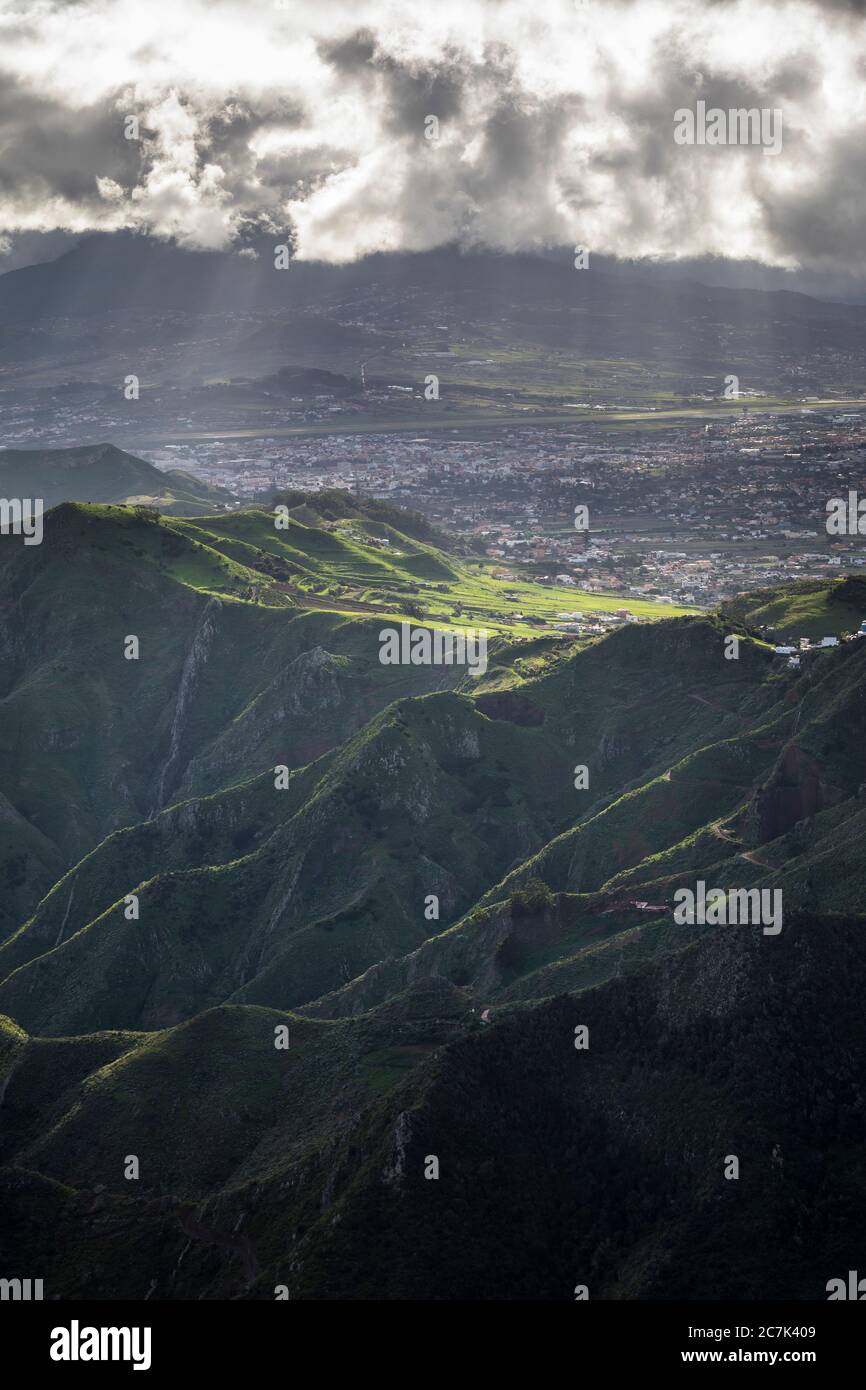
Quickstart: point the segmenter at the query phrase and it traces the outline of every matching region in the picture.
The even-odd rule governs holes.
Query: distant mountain
[[[725,639],[738,617],[685,617],[627,628],[577,649],[550,639],[499,640],[477,682],[457,667],[379,664],[379,616],[314,607],[323,584],[382,583],[395,617],[417,576],[466,583],[464,563],[350,498],[297,496],[284,532],[256,511],[184,522],[113,507],[62,505],[48,516],[43,546],[0,548],[0,878],[4,917],[0,961],[0,1276],[24,1269],[45,1280],[47,1297],[271,1300],[283,1285],[294,1299],[572,1299],[579,1283],[595,1298],[824,1298],[827,1278],[856,1266],[866,1187],[866,850],[866,640],[851,640],[789,668],[742,626],[739,660],[726,660]],[[678,924],[674,895],[703,881],[709,888],[781,891],[782,927]],[[128,634],[139,636],[139,661],[122,659]],[[126,1154],[140,1158],[139,1182],[125,1180]],[[575,765],[589,769],[589,787],[575,786]],[[847,626],[859,589],[838,610]]]
[[[297,368],[286,366],[271,376],[264,378],[257,384],[266,391],[281,395],[309,396],[321,393],[329,395],[347,395],[357,389],[344,375],[320,369]]]
[[[234,500],[231,493],[201,482],[182,470],[159,470],[151,464],[110,444],[102,444],[64,449],[8,449],[0,451],[0,494],[7,497],[42,497],[46,510],[62,502],[73,501],[119,504],[134,503],[152,506],[168,514],[183,516],[203,515],[225,507]]]
[[[396,331],[400,325],[399,293],[413,296],[460,294],[469,313],[577,306],[630,314],[636,324],[644,319],[690,321],[711,312],[728,322],[745,321],[772,323],[829,320],[862,328],[866,323],[866,306],[825,301],[787,290],[732,289],[654,275],[651,268],[613,274],[600,270],[575,273],[567,247],[558,256],[464,251],[452,246],[421,253],[378,253],[346,265],[296,260],[286,272],[274,271],[274,242],[262,242],[254,261],[229,252],[193,252],[131,233],[89,236],[57,259],[0,274],[0,309],[7,318],[30,322],[41,318],[84,317],[106,313],[182,311],[197,314],[302,306],[321,312],[322,305],[335,304],[376,287],[390,296],[379,306],[382,317],[394,313]],[[305,333],[315,329],[315,316],[303,325]]]
[[[609,381],[607,390],[624,391],[636,362],[648,376],[642,386],[668,392],[720,391],[725,374],[737,368],[742,383],[806,394],[858,390],[866,363],[866,305],[827,302],[787,290],[734,289],[667,277],[646,266],[614,273],[593,267],[576,272],[569,247],[542,255],[463,252],[452,246],[428,252],[372,255],[346,266],[296,260],[287,270],[275,270],[273,242],[260,243],[255,261],[229,252],[194,252],[126,233],[89,237],[57,259],[0,275],[0,314],[15,337],[6,347],[6,359],[16,354],[23,374],[46,356],[57,358],[60,382],[86,361],[88,372],[102,379],[117,360],[156,347],[147,360],[152,378],[175,382],[196,376],[274,376],[286,361],[356,379],[361,363],[369,360],[371,378],[388,363],[388,374],[416,378],[434,353],[449,354],[454,343],[475,344],[467,360],[440,361],[449,381],[459,380],[479,352],[528,346],[545,354],[567,354],[552,378],[566,389],[583,363],[607,373],[613,360],[627,370]],[[524,389],[550,389],[550,377],[526,359]],[[483,391],[497,389],[496,357],[475,383]],[[515,388],[502,362],[502,390]]]
[[[310,401],[317,397],[341,398],[357,394],[358,386],[343,375],[322,369],[285,366],[272,375],[253,379],[234,377],[226,382],[213,383],[203,388],[202,393],[205,399],[214,403],[216,407],[262,403],[273,403],[274,399],[302,399]]]

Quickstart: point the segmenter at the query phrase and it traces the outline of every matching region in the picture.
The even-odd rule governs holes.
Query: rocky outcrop
[[[206,604],[200,624],[183,664],[169,738],[169,751],[158,780],[155,802],[151,814],[155,815],[164,808],[178,780],[176,771],[187,714],[196,680],[207,659],[209,649],[216,630],[216,619],[222,605],[218,599],[211,597]]]

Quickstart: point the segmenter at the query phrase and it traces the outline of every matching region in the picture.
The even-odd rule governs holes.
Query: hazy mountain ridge
[[[191,252],[141,236],[118,233],[87,237],[56,260],[0,274],[0,309],[16,331],[15,374],[26,389],[42,390],[49,380],[58,388],[86,378],[93,387],[117,377],[117,358],[146,364],[146,382],[176,388],[190,382],[227,400],[264,392],[306,394],[320,372],[322,387],[339,398],[353,391],[367,360],[372,381],[421,381],[434,358],[446,384],[465,387],[478,399],[514,390],[509,371],[465,375],[459,356],[448,362],[454,343],[472,344],[472,353],[530,348],[547,360],[564,352],[561,381],[566,394],[578,374],[582,400],[595,393],[580,364],[640,366],[640,377],[607,386],[619,400],[624,390],[654,393],[720,391],[734,352],[740,375],[767,390],[859,392],[866,352],[866,305],[822,300],[789,290],[738,289],[667,277],[650,266],[575,271],[571,247],[540,255],[445,248],[417,253],[374,254],[344,265],[297,260],[285,271],[274,270],[274,240],[260,242],[254,261],[229,252]],[[548,401],[545,369],[524,353],[521,393],[536,404]]]

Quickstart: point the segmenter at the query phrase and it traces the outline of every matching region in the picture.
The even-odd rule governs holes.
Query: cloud
[[[673,260],[711,255],[771,264],[864,273],[866,112],[863,78],[864,4],[824,1],[584,0],[437,0],[436,6],[408,7],[397,0],[155,0],[79,0],[74,5],[38,0],[0,20],[0,233],[137,229],[193,247],[251,249],[251,231],[295,239],[304,258],[343,261],[375,250],[426,249],[450,242],[515,250],[578,243],[608,254]],[[784,143],[779,157],[767,157],[759,147],[678,146],[673,139],[674,111],[700,101],[722,108],[764,106],[782,111]],[[139,138],[126,138],[133,117]]]

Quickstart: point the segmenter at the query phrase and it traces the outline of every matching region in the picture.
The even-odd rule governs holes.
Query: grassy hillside
[[[283,531],[266,512],[161,519],[110,506],[64,505],[48,515],[44,545],[0,549],[2,943],[0,947],[0,1275],[27,1268],[55,1298],[272,1298],[278,1284],[300,1299],[568,1299],[585,1282],[593,1298],[822,1298],[829,1274],[855,1267],[866,1157],[863,990],[866,979],[866,643],[851,640],[788,669],[759,635],[743,637],[737,661],[724,657],[731,625],[757,630],[750,599],[719,617],[677,616],[574,644],[507,624],[495,580],[400,516],[302,500]],[[486,676],[476,682],[459,668],[380,665],[381,614],[447,623],[470,597],[501,617]],[[782,890],[783,929],[677,924],[674,894],[703,880],[709,887]],[[852,585],[804,594],[825,613],[860,602]],[[804,621],[800,591],[771,596],[778,620]],[[139,636],[139,661],[123,660],[128,635]],[[589,1049],[574,1047],[577,1026],[589,1027]],[[724,1178],[728,1156],[740,1159],[739,1179]]]
[[[407,615],[441,626],[482,626],[495,633],[532,637],[551,627],[562,611],[584,612],[588,619],[623,607],[622,597],[599,595],[528,580],[502,581],[493,577],[498,565],[445,549],[422,520],[409,513],[406,530],[399,529],[397,510],[366,498],[360,505],[346,494],[324,493],[327,504],[314,495],[295,494],[278,530],[273,513],[253,511],[215,516],[186,523],[171,523],[174,530],[259,572],[259,601],[275,601],[284,593],[300,604],[313,604],[348,614],[375,613],[392,619]],[[627,606],[634,615],[644,621],[677,616],[689,610],[632,599]]]
[[[824,636],[855,632],[866,618],[866,576],[850,575],[843,579],[803,581],[786,588],[755,590],[724,603],[723,611],[731,620],[756,629],[761,629],[778,640],[788,642],[803,637],[818,639]]]
[[[232,502],[231,494],[202,482],[182,470],[161,471],[149,463],[110,444],[98,444],[65,449],[7,449],[0,452],[0,493],[7,497],[43,498],[45,510],[65,502],[93,502],[150,506],[171,514],[183,516],[200,515]]]
[[[286,790],[276,790],[270,771],[232,790],[184,802],[143,825],[111,836],[53,889],[31,920],[0,949],[0,1008],[40,1032],[158,1026],[228,999],[293,1008],[332,991],[384,958],[413,950],[436,930],[423,915],[427,894],[437,895],[441,923],[452,922],[474,903],[539,875],[558,891],[596,892],[612,875],[664,851],[706,822],[732,813],[771,769],[782,739],[742,737],[729,747],[717,730],[705,747],[708,702],[740,708],[726,718],[732,734],[751,706],[759,728],[785,685],[764,648],[746,643],[739,663],[724,661],[722,632],[707,620],[684,620],[657,628],[631,628],[506,691],[462,695],[444,693],[394,702],[337,751],[298,773]],[[141,920],[125,921],[122,899],[134,890],[140,898]],[[592,769],[589,789],[575,790],[573,770],[578,762]],[[642,671],[641,699],[624,678],[634,668]],[[782,704],[782,727],[790,730],[791,708]]]
[[[0,703],[0,749],[4,770],[0,815],[0,869],[12,894],[0,906],[0,929],[10,927],[49,888],[61,869],[75,863],[112,829],[142,820],[181,796],[238,783],[277,765],[302,766],[345,738],[396,697],[452,686],[467,676],[459,667],[382,666],[378,661],[380,620],[298,606],[270,580],[265,602],[248,596],[263,587],[258,572],[207,543],[202,532],[122,508],[66,504],[46,516],[44,544],[28,548],[11,536],[0,546]],[[124,659],[125,641],[131,634],[139,639],[139,660]]]
[[[303,766],[357,731],[393,699],[473,682],[459,667],[382,666],[378,659],[380,626],[404,620],[442,626],[485,625],[492,635],[490,681],[512,680],[521,667],[543,669],[566,645],[509,622],[504,587],[462,559],[368,517],[369,504],[342,506],[353,516],[330,523],[317,513],[277,531],[272,514],[244,511],[192,522],[119,506],[66,503],[46,515],[44,544],[27,548],[14,536],[0,543],[1,753],[6,771],[0,799],[0,875],[9,890],[0,903],[0,936],[21,920],[59,876],[115,828],[142,820],[184,796],[223,789],[279,764]],[[563,599],[537,585],[536,605],[553,611]],[[129,635],[139,638],[139,660],[125,660],[123,648]]]

